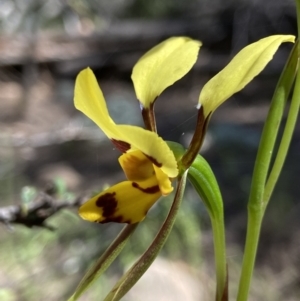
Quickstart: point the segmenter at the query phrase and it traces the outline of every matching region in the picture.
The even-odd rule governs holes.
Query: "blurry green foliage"
[[[0,292],[4,296],[1,300],[7,301],[16,300],[32,301],[39,300],[61,300],[70,295],[90,264],[100,256],[124,225],[108,224],[103,225],[89,223],[81,220],[76,213],[67,209],[61,211],[47,221],[57,229],[53,232],[43,229],[28,229],[21,225],[16,225],[13,232],[4,231],[0,236],[1,252],[0,264],[1,266],[0,279],[5,276],[10,284]],[[107,293],[109,288],[112,284],[112,276],[121,275],[126,267],[136,259],[148,246],[157,232],[171,205],[172,197],[161,200],[151,211],[145,220],[139,226],[120,256],[101,280],[96,282],[95,289],[88,293],[91,298]],[[199,249],[201,242],[200,216],[203,209],[199,200],[185,199],[174,228],[164,249],[162,255],[175,260],[183,260],[193,264],[198,264],[200,259],[199,254]],[[37,191],[32,187],[24,187],[22,191],[22,200],[31,201]],[[57,195],[68,196],[68,192],[62,179],[55,179]],[[199,213],[195,215],[195,209]]]
[[[31,186],[24,186],[21,191],[21,201],[23,204],[27,204],[33,201],[36,196],[37,196],[37,192],[36,188],[35,188]]]

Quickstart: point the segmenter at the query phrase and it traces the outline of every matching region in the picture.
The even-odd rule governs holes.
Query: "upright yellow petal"
[[[90,68],[86,68],[79,73],[76,79],[75,85],[74,98],[74,103],[76,108],[84,113],[88,117],[92,120],[100,127],[102,127],[103,119],[107,121],[113,122],[109,116],[105,100],[102,92],[99,86],[96,78],[93,72]]]
[[[101,129],[110,139],[114,140],[117,145],[118,141],[120,144],[120,148],[123,147],[122,142],[127,143],[121,133],[118,132],[118,127],[111,118],[109,114],[103,94],[95,76],[93,72],[90,68],[86,68],[79,73],[76,79],[75,85],[74,98],[74,103],[76,108],[82,112],[89,118],[97,124]],[[127,146],[127,150],[131,147]]]
[[[201,92],[199,98],[199,105],[204,107],[204,115],[206,116],[213,111],[226,100],[234,94],[242,89],[256,76],[261,72],[272,58],[280,45],[284,42],[294,42],[295,37],[291,35],[275,35],[260,40],[254,43],[249,45],[241,50],[223,70],[206,83]]]
[[[88,117],[93,120],[122,152],[126,152],[132,150],[139,150],[147,156],[150,161],[160,168],[170,177],[176,177],[178,173],[176,160],[171,150],[163,139],[155,133],[136,126],[124,125],[117,125],[111,118],[107,109],[104,97],[95,77],[92,71],[88,68],[80,72],[76,80],[75,89],[75,95],[74,99],[76,108],[84,113]]]
[[[145,217],[148,211],[160,197],[161,193],[155,176],[146,181],[140,182],[125,181],[115,185],[97,195],[82,205],[79,209],[79,215],[84,219],[93,222],[104,223],[111,222],[126,223],[133,224],[142,221]]]
[[[201,42],[185,37],[173,37],[157,45],[140,58],[134,67],[131,78],[133,82],[137,98],[140,101],[144,108],[148,108],[163,91],[185,75],[192,67],[195,63],[197,59],[199,48],[201,46]]]

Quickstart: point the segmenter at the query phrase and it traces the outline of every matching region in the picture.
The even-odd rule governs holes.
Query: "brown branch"
[[[10,229],[12,224],[21,224],[30,228],[35,226],[40,227],[46,228],[52,231],[56,229],[52,226],[48,225],[45,223],[48,218],[52,216],[58,212],[62,209],[67,208],[75,208],[79,207],[83,200],[82,198],[77,198],[72,201],[61,201],[57,200],[49,194],[44,192],[40,192],[35,200],[34,200],[28,204],[24,204],[14,205],[4,207],[0,207],[0,223],[7,225]]]

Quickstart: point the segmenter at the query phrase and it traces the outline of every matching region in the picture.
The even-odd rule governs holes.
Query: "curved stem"
[[[146,271],[155,259],[165,243],[171,231],[175,221],[177,214],[179,208],[182,200],[185,188],[187,172],[185,172],[180,178],[179,176],[178,184],[173,204],[167,217],[159,232],[150,246],[136,263],[135,263],[131,269],[124,274],[104,300],[105,301],[117,301],[121,299],[134,285]]]
[[[188,148],[182,158],[181,161],[182,166],[186,169],[188,169],[194,161],[199,153],[201,147],[204,140],[205,135],[209,120],[210,120],[210,115],[205,118],[204,113],[203,107],[201,107],[198,111],[196,129],[194,133],[191,141]]]
[[[154,111],[154,103],[151,103],[150,107],[148,108],[142,108],[142,116],[144,121],[145,127],[146,129],[150,131],[157,132],[156,121]]]
[[[128,240],[131,235],[135,230],[139,224],[138,223],[134,224],[130,224],[125,226],[116,238],[96,262],[87,272],[83,278],[80,282],[74,293],[67,301],[74,301],[78,299],[84,292],[86,290],[91,286],[94,281],[100,277],[100,276],[110,265],[120,253],[126,244]]]

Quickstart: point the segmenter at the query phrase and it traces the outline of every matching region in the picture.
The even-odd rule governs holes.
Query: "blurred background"
[[[41,192],[47,192],[57,203],[65,202],[66,206],[46,221],[47,227],[29,227],[4,223],[0,224],[0,299],[6,301],[66,300],[71,294],[89,266],[106,248],[123,226],[111,224],[102,225],[85,222],[77,216],[75,201],[125,178],[116,160],[120,154],[94,124],[74,108],[73,101],[74,80],[80,70],[90,65],[98,77],[112,116],[117,122],[143,125],[130,77],[132,67],[143,53],[161,41],[171,36],[185,35],[203,41],[198,61],[189,74],[162,94],[156,104],[156,113],[159,133],[163,138],[187,145],[195,127],[197,102],[200,91],[205,82],[225,66],[233,55],[247,44],[271,34],[296,34],[296,15],[294,1],[216,0],[155,0],[151,1],[141,0],[76,0],[0,0],[0,219],[5,220],[5,210],[10,206],[24,210],[41,199]],[[202,154],[210,163],[219,182],[224,198],[231,301],[235,299],[246,231],[246,208],[253,166],[263,124],[275,86],[292,45],[283,45],[265,71],[246,88],[217,110],[211,121]],[[173,231],[160,256],[151,268],[124,300],[213,300],[215,285],[212,237],[208,215],[196,194],[188,186],[183,204]],[[299,173],[300,126],[298,122],[287,161],[265,217],[250,300],[300,300],[300,200]],[[120,276],[148,246],[166,216],[173,197],[163,199],[152,209],[146,219],[138,228],[121,255],[105,274],[80,300],[101,300]]]

